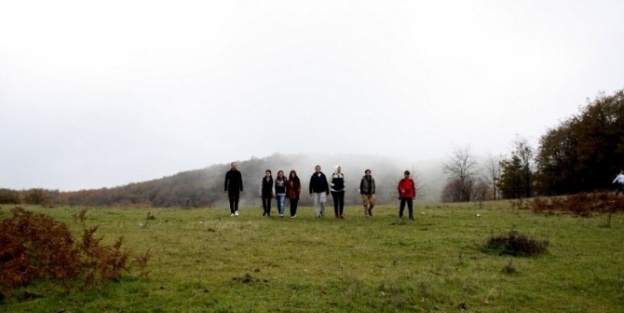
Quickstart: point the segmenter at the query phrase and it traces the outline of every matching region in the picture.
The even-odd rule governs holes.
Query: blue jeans
[[[281,215],[283,215],[285,210],[285,201],[286,195],[284,194],[277,194],[276,196],[276,200],[278,209],[278,213]]]

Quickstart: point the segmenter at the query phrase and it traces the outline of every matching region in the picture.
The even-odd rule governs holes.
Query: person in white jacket
[[[613,181],[613,184],[617,184],[618,186],[618,188],[615,194],[617,196],[620,192],[624,193],[624,170],[620,170],[622,171],[617,175]]]

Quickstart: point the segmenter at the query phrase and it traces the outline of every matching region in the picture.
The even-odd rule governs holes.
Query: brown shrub
[[[618,197],[610,193],[583,193],[566,197],[536,198],[527,201],[522,199],[512,202],[512,208],[517,209],[524,209],[531,210],[536,213],[544,213],[548,214],[563,213],[569,213],[576,216],[587,217],[597,214],[611,214],[624,211],[624,197]]]
[[[14,208],[11,215],[0,222],[0,299],[8,297],[14,288],[27,285],[35,279],[47,279],[62,286],[66,292],[70,291],[72,282],[83,280],[85,286],[91,286],[98,282],[104,282],[118,279],[123,271],[131,271],[132,264],[143,271],[150,256],[148,251],[143,255],[136,258],[134,262],[128,265],[129,251],[122,251],[123,237],[119,238],[111,247],[100,244],[102,239],[95,237],[97,226],[84,230],[81,240],[77,241],[73,238],[66,224],[56,221],[50,217],[43,214],[35,214],[20,208]],[[79,215],[74,215],[74,219],[84,222],[86,211],[82,210]],[[144,270],[140,276],[148,275]]]

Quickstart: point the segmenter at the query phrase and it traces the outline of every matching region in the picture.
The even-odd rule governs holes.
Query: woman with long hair
[[[285,202],[286,195],[287,189],[287,179],[284,175],[284,172],[281,170],[279,170],[276,177],[275,182],[275,193],[278,210],[280,217],[284,218]]]
[[[291,218],[295,218],[297,211],[297,206],[301,190],[301,185],[300,180],[295,170],[294,169],[289,172],[289,178],[287,184],[287,196],[290,202],[290,214]]]

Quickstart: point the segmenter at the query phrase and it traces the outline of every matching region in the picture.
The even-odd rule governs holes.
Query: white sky
[[[624,86],[624,1],[360,1],[26,1],[0,0],[0,188],[43,188],[69,190],[115,186],[158,178],[211,165],[277,153],[383,155],[421,160],[447,158],[455,147],[469,145],[474,154],[507,154],[517,133],[535,143],[546,130],[571,116],[601,91],[611,94]]]

